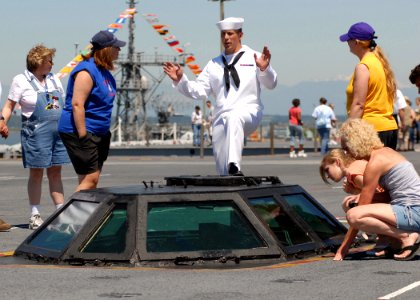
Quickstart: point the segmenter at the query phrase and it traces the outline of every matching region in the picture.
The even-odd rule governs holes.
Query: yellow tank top
[[[367,53],[360,62],[360,64],[364,64],[369,70],[370,75],[368,85],[368,90],[362,118],[372,124],[375,128],[377,132],[393,130],[398,129],[398,127],[393,116],[393,106],[394,96],[389,96],[386,87],[386,78],[382,64],[374,53]],[[347,99],[347,106],[346,104],[347,113],[349,114],[353,99],[353,91],[354,73],[346,89]]]

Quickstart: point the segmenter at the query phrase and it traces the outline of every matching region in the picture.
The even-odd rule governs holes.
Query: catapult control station
[[[339,246],[347,229],[300,186],[283,184],[277,176],[244,177],[196,176],[165,177],[166,184],[150,181],[134,186],[113,187],[82,191],[73,194],[65,206],[52,215],[44,224],[24,241],[15,252],[15,256],[46,262],[85,265],[111,265],[120,264],[137,266],[144,265],[169,266],[201,266],[216,265],[243,266],[250,263],[269,264],[289,260],[294,260],[329,252]]]

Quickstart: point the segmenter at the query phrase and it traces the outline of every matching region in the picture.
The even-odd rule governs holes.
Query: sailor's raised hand
[[[163,64],[163,69],[166,74],[174,81],[178,82],[182,77],[183,75],[183,71],[180,65],[179,64],[175,64],[170,62],[167,62]]]
[[[258,56],[254,53],[254,57],[257,67],[262,71],[264,71],[268,66],[270,62],[271,58],[271,54],[267,46],[264,46],[263,50],[260,57],[256,57]]]

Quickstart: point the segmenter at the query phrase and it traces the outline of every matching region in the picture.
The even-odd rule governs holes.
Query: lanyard
[[[58,102],[59,98],[55,96],[51,96],[51,99],[50,97],[50,93],[48,92],[47,77],[45,79],[45,86],[42,87],[45,89],[45,90],[47,105],[45,108],[46,110],[57,109],[59,108],[59,106]],[[40,81],[41,87],[42,85]]]

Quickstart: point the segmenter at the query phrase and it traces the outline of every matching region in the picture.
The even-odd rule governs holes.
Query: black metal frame
[[[239,261],[245,261],[249,259],[270,259],[285,260],[289,257],[298,257],[299,253],[308,256],[312,253],[319,253],[340,243],[347,229],[330,214],[325,208],[300,186],[296,185],[285,185],[276,177],[235,178],[230,176],[222,177],[182,176],[178,178],[169,178],[167,186],[148,184],[135,186],[103,188],[75,193],[62,209],[56,212],[36,231],[27,238],[16,250],[15,255],[55,262],[65,261],[76,264],[93,263],[115,263],[136,264],[163,261],[175,264],[179,261],[196,261],[225,259]],[[266,245],[260,248],[173,252],[148,252],[146,243],[147,237],[147,221],[148,205],[152,203],[171,203],[180,201],[191,202],[207,202],[228,201],[234,203]],[[73,200],[100,203],[93,215],[89,217],[82,229],[74,236],[67,248],[60,251],[54,251],[35,246],[29,244],[54,218],[70,205]],[[273,197],[285,211],[310,238],[312,242],[286,247],[281,244],[275,235],[266,224],[259,217],[249,203],[248,198]],[[126,247],[123,253],[89,253],[80,251],[119,202],[127,205],[127,212],[128,228],[126,234]],[[323,241],[312,228],[288,205],[283,195],[302,194],[334,223],[343,234]]]
[[[221,193],[211,193],[211,199],[209,199],[209,194],[193,194],[189,193],[181,194],[169,194],[150,196],[140,196],[138,210],[138,223],[137,238],[138,244],[137,248],[142,261],[169,260],[176,260],[181,258],[184,260],[193,260],[209,258],[214,259],[227,256],[241,259],[248,257],[261,257],[265,256],[276,257],[285,257],[285,253],[281,251],[272,235],[266,230],[250,208],[237,193]],[[235,249],[211,251],[166,252],[148,252],[146,246],[147,232],[147,210],[149,203],[159,203],[182,202],[204,202],[227,201],[232,201],[250,222],[254,229],[268,247],[251,249]]]
[[[31,245],[30,243],[37,235],[41,233],[43,229],[49,225],[55,218],[59,214],[69,206],[72,203],[69,201],[61,208],[55,212],[48,218],[44,222],[40,227],[25,239],[22,243],[15,251],[16,256],[23,255],[27,256],[31,258],[40,259],[45,259],[58,260],[62,259],[64,253],[67,251],[68,247],[60,251],[53,250]],[[98,210],[100,210],[101,206],[101,202],[106,202],[111,199],[112,199],[113,195],[107,195],[98,202],[97,198],[99,194],[79,193],[74,193],[72,200],[86,202],[90,202],[99,203]],[[77,239],[78,234],[71,239],[70,244]],[[87,221],[87,222],[95,216],[93,214]]]
[[[314,230],[297,214],[293,208],[289,206],[282,196],[288,195],[303,194],[321,211],[332,221],[343,234],[348,230],[339,222],[312,197],[301,187],[298,185],[284,185],[270,188],[263,191],[254,189],[246,190],[241,192],[242,196],[246,201],[252,198],[273,197],[282,208],[292,219],[296,220],[296,224],[305,232],[306,232],[312,241],[308,243],[285,247],[278,241],[278,246],[282,248],[285,253],[289,255],[310,251],[316,251],[316,252],[341,242],[341,239],[336,241],[330,239],[322,240]],[[271,231],[268,227],[267,225],[267,230]]]
[[[78,260],[84,260],[93,261],[97,260],[102,261],[130,261],[135,251],[135,244],[136,246],[135,236],[136,220],[137,196],[126,196],[122,199],[115,196],[99,207],[95,215],[91,218],[88,221],[75,238],[70,246],[63,254],[62,259],[67,261]],[[122,203],[127,205],[127,211],[128,229],[126,233],[126,247],[124,252],[120,253],[99,253],[81,252],[82,249],[112,211],[117,204]]]

